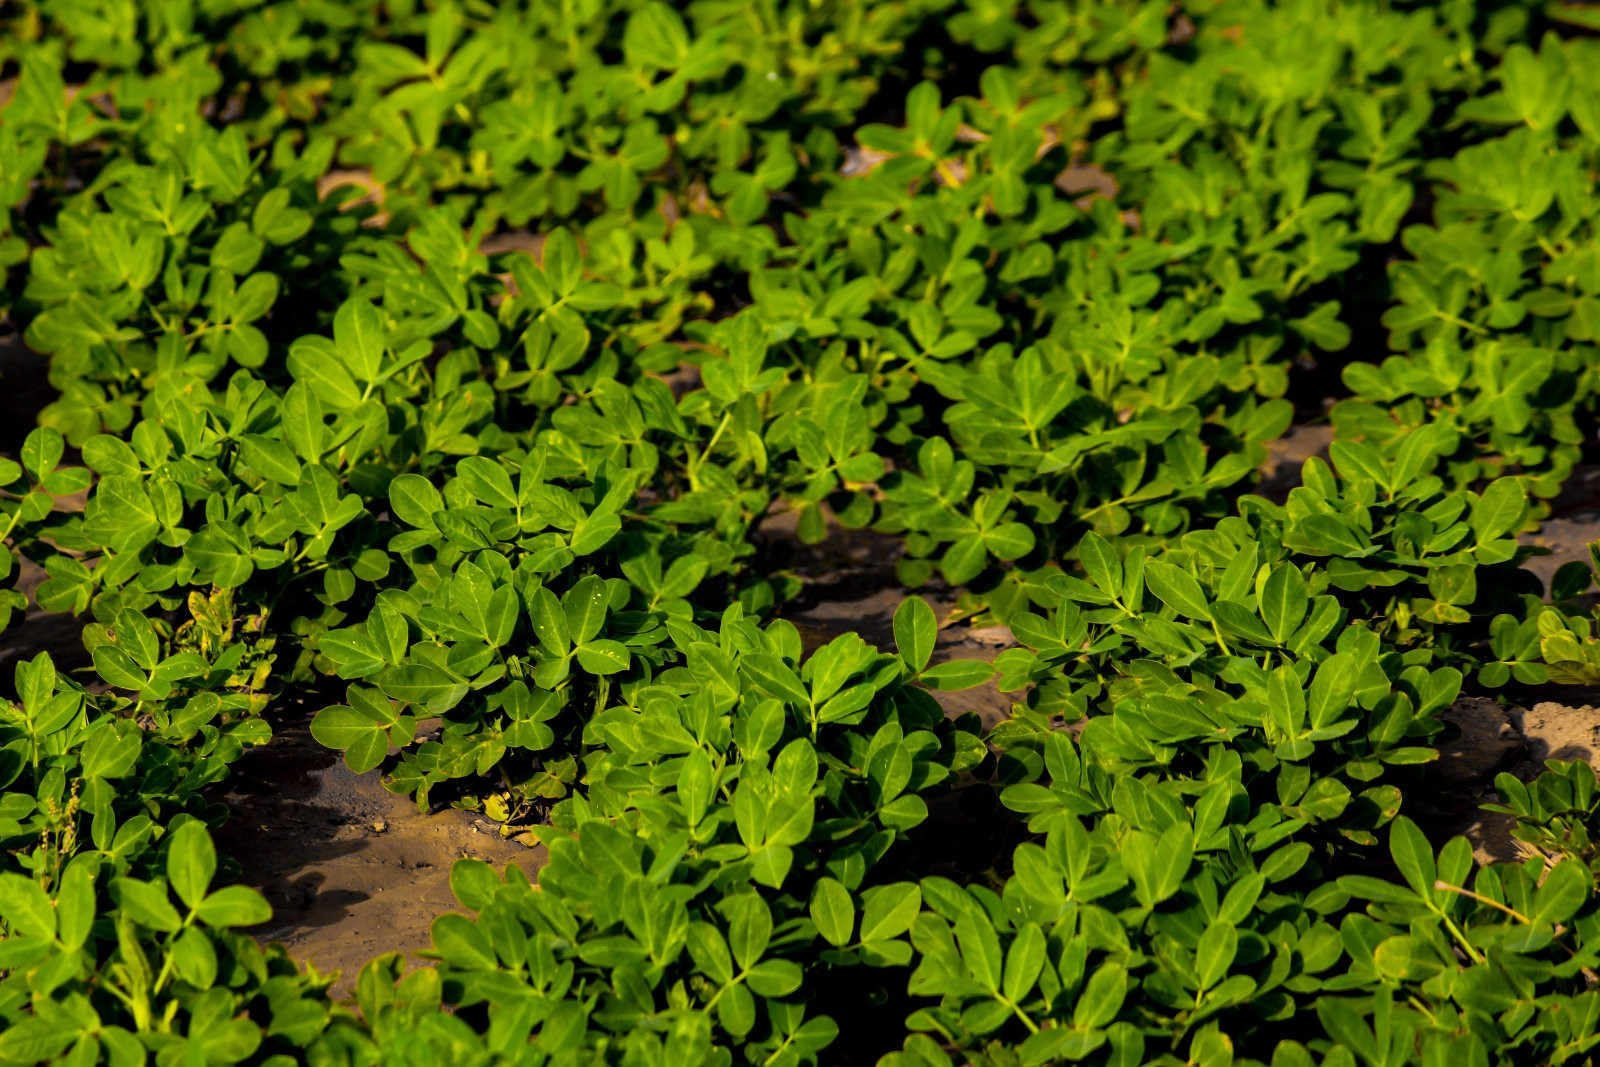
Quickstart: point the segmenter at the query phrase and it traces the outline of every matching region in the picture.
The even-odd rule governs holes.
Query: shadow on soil
[[[501,838],[493,825],[463,810],[421,811],[411,799],[384,790],[379,772],[356,775],[310,736],[308,709],[275,726],[274,741],[241,757],[217,798],[228,806],[232,817],[218,837],[237,866],[235,877],[266,895],[275,917],[254,931],[260,940],[281,942],[300,960],[324,972],[341,971],[334,995],[348,995],[362,964],[391,950],[415,953],[431,944],[431,924],[440,913],[460,909],[448,884],[451,865],[460,858],[480,859],[499,869],[515,862],[533,877],[544,853]]]

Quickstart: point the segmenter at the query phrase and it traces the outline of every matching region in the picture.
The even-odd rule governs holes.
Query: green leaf
[[[997,934],[987,914],[975,902],[963,907],[954,924],[954,931],[961,955],[975,981],[986,991],[999,993],[1002,981],[1002,963],[1001,950]]]
[[[804,972],[799,964],[792,960],[768,958],[750,969],[746,977],[746,984],[754,993],[767,998],[777,998],[787,996],[799,988],[803,980]]]
[[[185,823],[173,833],[168,846],[167,869],[168,880],[182,902],[192,910],[203,899],[209,887],[217,867],[216,853],[209,834],[203,824],[195,819]]]
[[[922,672],[931,658],[937,640],[938,628],[937,619],[931,607],[920,597],[913,596],[904,600],[896,610],[893,619],[893,630],[898,652],[902,660],[915,672]]]
[[[385,346],[382,315],[371,302],[362,297],[355,297],[345,301],[336,312],[334,322],[334,338],[340,356],[357,381],[370,384],[379,380]]]
[[[590,555],[598,551],[611,541],[622,529],[621,520],[613,513],[587,515],[580,519],[573,529],[570,538],[569,545],[573,554],[580,557]]]
[[[808,708],[812,705],[809,693],[791,668],[775,656],[765,654],[745,655],[740,662],[740,667],[760,689],[797,707]]]
[[[1536,925],[1565,923],[1573,917],[1588,899],[1593,887],[1592,877],[1581,861],[1566,857],[1551,869],[1535,894],[1530,920]]]
[[[1286,563],[1275,566],[1261,587],[1259,598],[1261,615],[1274,639],[1280,645],[1287,644],[1304,619],[1309,605],[1309,586],[1298,567]]]
[[[1474,504],[1470,512],[1469,524],[1480,541],[1488,541],[1514,532],[1520,526],[1527,507],[1526,494],[1522,481],[1512,477],[1501,477],[1490,484]]]
[[[421,530],[437,530],[436,516],[444,510],[444,501],[437,489],[425,478],[412,474],[402,474],[394,479],[389,485],[389,501],[395,515],[409,525]]]
[[[49,895],[37,882],[12,872],[0,873],[0,914],[15,933],[47,940],[56,935],[56,917]]]
[[[255,890],[243,885],[230,885],[213,892],[203,899],[195,909],[200,918],[207,924],[214,927],[231,927],[256,925],[268,921],[272,916],[272,910],[265,899]]]
[[[322,337],[306,337],[291,345],[288,360],[289,369],[298,381],[306,385],[320,400],[338,411],[346,411],[357,406],[362,401],[362,394],[332,343]]]
[[[1014,1003],[1019,1003],[1031,992],[1041,973],[1046,959],[1047,942],[1043,932],[1037,923],[1030,922],[1022,925],[1007,951],[1004,969],[1003,994]]]
[[[1158,837],[1139,831],[1130,832],[1123,840],[1123,856],[1125,865],[1134,883],[1137,897],[1143,906],[1152,907],[1172,897],[1179,889],[1192,861],[1194,844],[1192,831],[1188,825],[1177,822]]]
[[[1348,482],[1370,481],[1387,492],[1392,489],[1387,468],[1382,455],[1376,448],[1364,442],[1339,440],[1330,445],[1330,455],[1341,476]]]
[[[421,705],[434,712],[443,712],[458,703],[467,688],[465,684],[456,681],[439,668],[424,664],[408,664],[382,671],[375,680],[384,693],[394,699],[406,703]]]
[[[128,444],[119,439],[106,434],[98,434],[82,444],[82,454],[84,461],[89,467],[103,475],[124,476],[138,476],[140,469],[139,457]]]
[[[56,916],[59,926],[59,939],[68,949],[75,950],[82,947],[88,939],[95,916],[96,904],[96,892],[93,874],[84,862],[70,863],[62,878],[56,902]],[[8,876],[0,875],[0,899],[4,898],[3,880]],[[5,909],[0,906],[0,915],[5,914]]]
[[[305,384],[296,382],[287,389],[283,399],[281,426],[284,439],[297,457],[306,462],[314,463],[320,460],[327,437],[321,405],[315,393]]]
[[[1418,902],[1418,894],[1395,883],[1365,875],[1344,875],[1337,880],[1337,884],[1341,890],[1365,899],[1393,903],[1414,904]]]
[[[27,1016],[8,1025],[0,1033],[0,1058],[9,1063],[31,1063],[58,1062],[67,1049],[80,1037],[76,1027],[63,1026],[58,1019]]]
[[[494,970],[498,962],[491,942],[479,926],[463,914],[447,913],[436,918],[432,925],[432,937],[434,949],[450,965],[468,970]]]
[[[179,975],[189,984],[202,989],[209,988],[216,980],[218,968],[217,954],[210,938],[204,930],[196,926],[190,926],[182,931],[171,945],[170,956]]]
[[[995,556],[1002,560],[1014,560],[1028,553],[1035,546],[1035,537],[1032,530],[1020,523],[1014,522],[1004,524],[984,532],[982,536],[984,546]]]
[[[1295,545],[1314,555],[1325,556],[1341,556],[1358,559],[1371,554],[1373,547],[1346,522],[1337,516],[1325,514],[1313,514],[1299,521],[1291,530],[1297,537]]]
[[[101,645],[95,649],[92,659],[97,673],[111,686],[136,692],[142,691],[148,683],[148,676],[137,667],[126,651],[114,645]]]
[[[1358,678],[1358,663],[1349,653],[1337,653],[1321,663],[1317,668],[1309,690],[1308,709],[1312,729],[1321,729],[1332,725],[1350,706]]]
[[[742,968],[752,968],[767,950],[773,931],[773,921],[770,907],[758,892],[742,891],[723,898],[718,907],[728,920],[727,935],[729,947],[738,966]]]
[[[1433,849],[1420,829],[1407,817],[1403,815],[1396,817],[1391,826],[1390,837],[1390,851],[1397,867],[1413,891],[1425,900],[1432,899],[1436,873]]]
[[[952,585],[964,585],[978,576],[987,564],[988,554],[982,536],[978,534],[972,534],[959,539],[947,549],[940,559],[940,567],[945,580]]]
[[[1209,990],[1218,984],[1227,973],[1237,955],[1238,941],[1237,931],[1232,923],[1219,919],[1213,921],[1201,936],[1195,952],[1196,967],[1194,975],[1202,990]]]
[[[517,495],[508,472],[502,464],[480,456],[464,457],[457,467],[457,474],[478,499],[489,506],[510,509],[517,508]]]
[[[279,484],[292,486],[300,484],[301,465],[293,451],[284,442],[260,435],[246,435],[239,440],[240,457],[247,466],[264,477]]]
[[[53,428],[42,426],[30,431],[23,443],[20,455],[21,461],[36,482],[43,481],[46,476],[57,467],[64,453],[65,442],[61,434]]]
[[[921,907],[922,895],[920,887],[914,883],[904,882],[875,887],[865,891],[862,896],[863,906],[859,940],[864,943],[882,941],[899,936],[910,929]]]
[[[565,656],[570,649],[571,643],[566,614],[557,598],[548,588],[539,587],[530,598],[530,614],[535,633],[541,645],[552,655]]]
[[[841,948],[850,942],[855,922],[855,907],[849,892],[839,881],[830,877],[823,877],[818,880],[813,890],[809,908],[809,913],[821,936],[832,945]]]
[[[994,676],[995,668],[993,664],[975,660],[950,660],[927,669],[920,674],[918,680],[929,689],[940,691],[957,691],[969,689],[985,684]]]
[[[1393,980],[1422,981],[1433,977],[1445,969],[1438,955],[1425,941],[1410,936],[1402,935],[1385,939],[1373,952],[1373,963],[1379,974]]]
[[[346,763],[352,772],[359,774],[366,773],[380,765],[389,752],[389,741],[386,727],[351,707],[345,706],[333,706],[320,710],[313,719],[310,727],[313,738],[326,747],[345,752]]]
[[[580,646],[594,638],[598,633],[607,615],[607,605],[605,583],[598,576],[590,575],[578,581],[562,598],[562,604],[566,615],[568,630],[573,641]]]
[[[1105,962],[1099,967],[1086,983],[1073,1008],[1072,1025],[1079,1028],[1097,1029],[1106,1027],[1116,1018],[1126,997],[1128,981],[1126,968],[1118,962]]]
[[[1122,565],[1120,557],[1108,542],[1097,534],[1090,532],[1081,539],[1078,545],[1079,556],[1091,581],[1102,591],[1112,597],[1119,597],[1122,592]]]
[[[142,926],[162,932],[175,932],[182,926],[182,920],[170,902],[165,887],[131,878],[118,878],[111,881],[112,896],[132,920]]]
[[[1211,615],[1207,598],[1195,577],[1174,565],[1158,560],[1152,560],[1145,565],[1145,577],[1148,587],[1161,601],[1181,614],[1198,620],[1209,620]]]
[[[606,675],[618,673],[627,669],[630,659],[627,648],[618,641],[607,639],[599,639],[586,642],[577,646],[576,653],[580,666],[591,674]]]

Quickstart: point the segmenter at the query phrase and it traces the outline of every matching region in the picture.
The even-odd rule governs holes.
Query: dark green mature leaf
[[[190,909],[194,909],[205,897],[217,868],[216,854],[209,835],[203,825],[195,821],[189,821],[172,833],[168,846],[167,871],[168,880],[179,899]]]
[[[1145,567],[1145,579],[1150,589],[1161,601],[1181,614],[1191,618],[1207,620],[1212,617],[1206,596],[1195,578],[1175,565],[1159,561],[1152,561]]]
[[[950,660],[928,668],[919,674],[919,680],[928,688],[941,691],[958,691],[974,688],[988,682],[993,676],[996,668],[991,664],[975,660]]]
[[[918,886],[912,883],[897,883],[871,889],[864,894],[859,939],[863,942],[877,942],[900,936],[910,929],[921,904],[922,895]]]
[[[1515,532],[1521,524],[1526,508],[1526,495],[1521,481],[1513,478],[1501,478],[1492,483],[1472,506],[1469,523],[1480,540],[1489,540]]]
[[[818,880],[813,892],[809,907],[809,913],[821,936],[831,944],[842,947],[851,941],[855,925],[855,906],[847,889],[837,880],[825,877]]]
[[[300,480],[300,463],[292,450],[281,441],[260,435],[248,435],[240,439],[240,455],[245,464],[263,476],[277,483],[291,486],[298,485]]]
[[[1425,899],[1431,896],[1436,875],[1433,849],[1415,823],[1404,815],[1394,820],[1390,835],[1390,851],[1398,868],[1406,881],[1417,894]]]
[[[921,597],[909,597],[896,609],[893,620],[893,628],[897,648],[902,659],[913,672],[922,672],[929,664],[937,638],[938,624],[932,608]]]

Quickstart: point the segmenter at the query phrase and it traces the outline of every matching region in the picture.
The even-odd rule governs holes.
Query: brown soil
[[[1303,463],[1313,457],[1328,460],[1328,448],[1333,439],[1332,426],[1325,424],[1292,426],[1284,436],[1267,444],[1268,460],[1263,469],[1263,480],[1257,492],[1280,502],[1286,499],[1290,490],[1300,484],[1300,474]]]
[[[1592,705],[1537,700],[1530,709],[1504,705],[1491,698],[1467,697],[1458,701],[1443,717],[1457,725],[1461,736],[1441,747],[1441,758],[1433,770],[1455,814],[1440,823],[1440,840],[1459,833],[1469,838],[1480,863],[1518,860],[1527,855],[1522,845],[1510,836],[1516,822],[1509,816],[1481,810],[1480,805],[1500,800],[1492,779],[1505,771],[1524,781],[1533,781],[1551,760],[1586,760],[1600,770],[1600,709]],[[1595,696],[1589,690],[1564,694],[1570,701]]]
[[[1547,550],[1548,554],[1533,557],[1524,564],[1524,568],[1538,576],[1547,592],[1555,572],[1563,565],[1569,562],[1592,563],[1588,545],[1600,539],[1600,511],[1581,511],[1563,517],[1547,519],[1535,533],[1525,534],[1521,539],[1524,544]]]
[[[279,728],[271,744],[246,754],[235,766],[222,799],[233,813],[219,841],[238,865],[239,880],[262,891],[274,909],[274,918],[255,931],[260,940],[282,942],[297,959],[324,972],[341,971],[334,995],[349,995],[362,964],[391,950],[415,954],[431,945],[431,924],[438,915],[459,908],[448,883],[451,865],[460,858],[482,859],[499,869],[516,862],[532,877],[544,860],[544,852],[501,838],[495,825],[465,811],[420,812],[413,800],[384,790],[378,772],[354,775],[337,755],[316,742],[303,724]]]

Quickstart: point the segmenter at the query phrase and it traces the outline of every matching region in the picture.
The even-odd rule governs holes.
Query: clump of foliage
[[[1545,600],[1518,544],[1593,442],[1597,404],[1596,46],[1561,5],[901,0],[886,3],[396,0],[166,3],[23,0],[5,11],[0,311],[59,394],[0,474],[0,629],[30,605],[83,619],[83,679],[41,656],[18,662],[0,731],[0,1062],[1047,1064],[1309,1065],[1582,1062],[1600,1042],[1594,776],[1581,764],[1499,786],[1529,860],[1479,866],[1465,840],[1429,841],[1422,793],[1462,688],[1595,683],[1600,667],[1588,567],[1564,567]],[[549,853],[537,877],[463,861],[423,969],[389,953],[362,969],[351,1004],[330,1001],[332,981],[247,935],[271,910],[216,854],[214,789],[242,753],[307,704],[314,738],[422,806],[469,806]],[[873,530],[906,590],[887,650],[851,633],[811,649],[787,617],[810,590],[785,559],[840,528]],[[1270,445],[1331,392],[1334,442],[1284,497],[1257,484]],[[991,662],[937,657],[938,633],[970,620],[1005,626],[1018,642]],[[1014,704],[997,725],[945,714],[934,694],[995,684]],[[957,601],[943,619],[915,591],[926,587]]]

